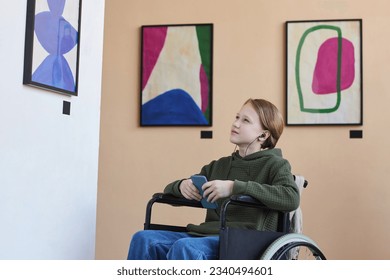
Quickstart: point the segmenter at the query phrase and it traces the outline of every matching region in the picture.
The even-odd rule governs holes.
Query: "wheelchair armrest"
[[[173,196],[173,195],[161,193],[155,193],[152,197],[147,204],[145,218],[144,229],[162,229],[159,225],[153,224],[151,222],[152,208],[154,203],[168,204],[174,206],[185,206],[190,207],[203,208],[201,202],[193,200],[190,200]],[[175,231],[183,231],[186,229],[182,227],[172,226],[164,226],[164,229],[167,229]]]
[[[256,199],[251,196],[247,195],[232,195],[230,198],[230,203],[238,205],[249,206],[261,208],[266,208],[266,207],[263,203]]]
[[[152,199],[148,202],[151,203],[158,203],[169,204],[173,206],[180,206],[197,207],[201,208],[203,207],[200,201],[193,200],[189,200],[185,198],[181,198],[173,196],[173,195],[161,193],[155,193],[152,197]]]

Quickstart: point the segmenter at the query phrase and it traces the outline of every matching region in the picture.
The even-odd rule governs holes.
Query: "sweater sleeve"
[[[179,188],[180,184],[184,179],[180,179],[182,180],[177,180],[169,184],[165,187],[164,192],[166,194],[170,194],[177,197],[184,197],[181,193]]]
[[[267,168],[269,168],[268,172],[269,176],[265,184],[264,180],[259,177],[252,181],[248,181],[246,182],[238,180],[234,180],[233,194],[246,194],[251,196],[262,202],[263,204],[272,209],[280,211],[292,211],[298,208],[300,200],[299,192],[291,172],[291,166],[287,160],[282,159],[275,162]]]

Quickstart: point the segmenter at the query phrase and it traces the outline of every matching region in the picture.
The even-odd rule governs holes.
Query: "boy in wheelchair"
[[[231,128],[230,142],[236,145],[236,151],[230,156],[223,157],[210,163],[202,168],[199,174],[204,176],[209,180],[201,186],[204,192],[203,196],[210,202],[217,202],[217,209],[207,209],[205,221],[199,225],[188,224],[185,232],[179,232],[159,230],[146,230],[137,232],[132,239],[128,254],[128,260],[143,259],[170,259],[174,260],[193,259],[218,259],[221,204],[233,194],[242,194],[249,195],[263,203],[268,209],[263,209],[247,207],[231,206],[226,214],[227,226],[246,229],[253,229],[265,231],[277,231],[279,211],[289,212],[298,208],[300,200],[299,192],[293,176],[289,162],[283,158],[281,150],[275,147],[283,131],[284,126],[283,117],[275,106],[268,101],[261,99],[250,99],[245,102],[236,116]],[[202,197],[191,179],[182,179],[171,183],[164,188],[164,193],[190,200],[200,201]]]

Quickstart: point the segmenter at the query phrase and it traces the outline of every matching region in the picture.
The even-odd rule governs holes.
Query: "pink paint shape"
[[[143,51],[142,55],[143,65],[143,69],[142,90],[144,89],[150,76],[157,61],[164,44],[166,37],[167,31],[167,27],[156,27],[152,28],[148,28],[144,29],[143,38]]]
[[[312,91],[317,94],[328,94],[337,92],[337,77],[338,55],[338,37],[327,39],[321,46],[320,46],[313,76],[312,87]],[[355,69],[354,46],[349,40],[342,38],[341,73],[340,90],[344,90],[350,87],[353,83],[355,75]]]
[[[199,74],[200,78],[201,96],[202,103],[201,105],[201,109],[203,113],[207,110],[209,103],[208,105],[209,97],[208,99],[209,91],[209,87],[207,75],[204,69],[203,65],[200,65],[200,72]]]

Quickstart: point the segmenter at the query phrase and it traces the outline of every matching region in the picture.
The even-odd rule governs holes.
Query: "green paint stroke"
[[[341,101],[341,70],[342,48],[342,33],[340,28],[336,26],[324,25],[319,25],[313,27],[306,30],[301,38],[297,49],[295,69],[295,75],[298,94],[299,98],[300,108],[302,112],[315,113],[328,113],[335,112],[339,108]],[[335,30],[338,35],[338,47],[337,70],[337,80],[336,84],[337,92],[337,100],[335,106],[331,108],[305,108],[304,102],[300,80],[300,66],[301,50],[307,36],[312,32],[316,31],[321,29],[326,29]]]
[[[211,79],[211,52],[212,52],[211,48],[212,42],[211,43],[212,37],[212,26],[210,25],[200,25],[202,26],[197,26],[196,29],[198,40],[199,48],[202,64],[203,66],[210,85]]]

